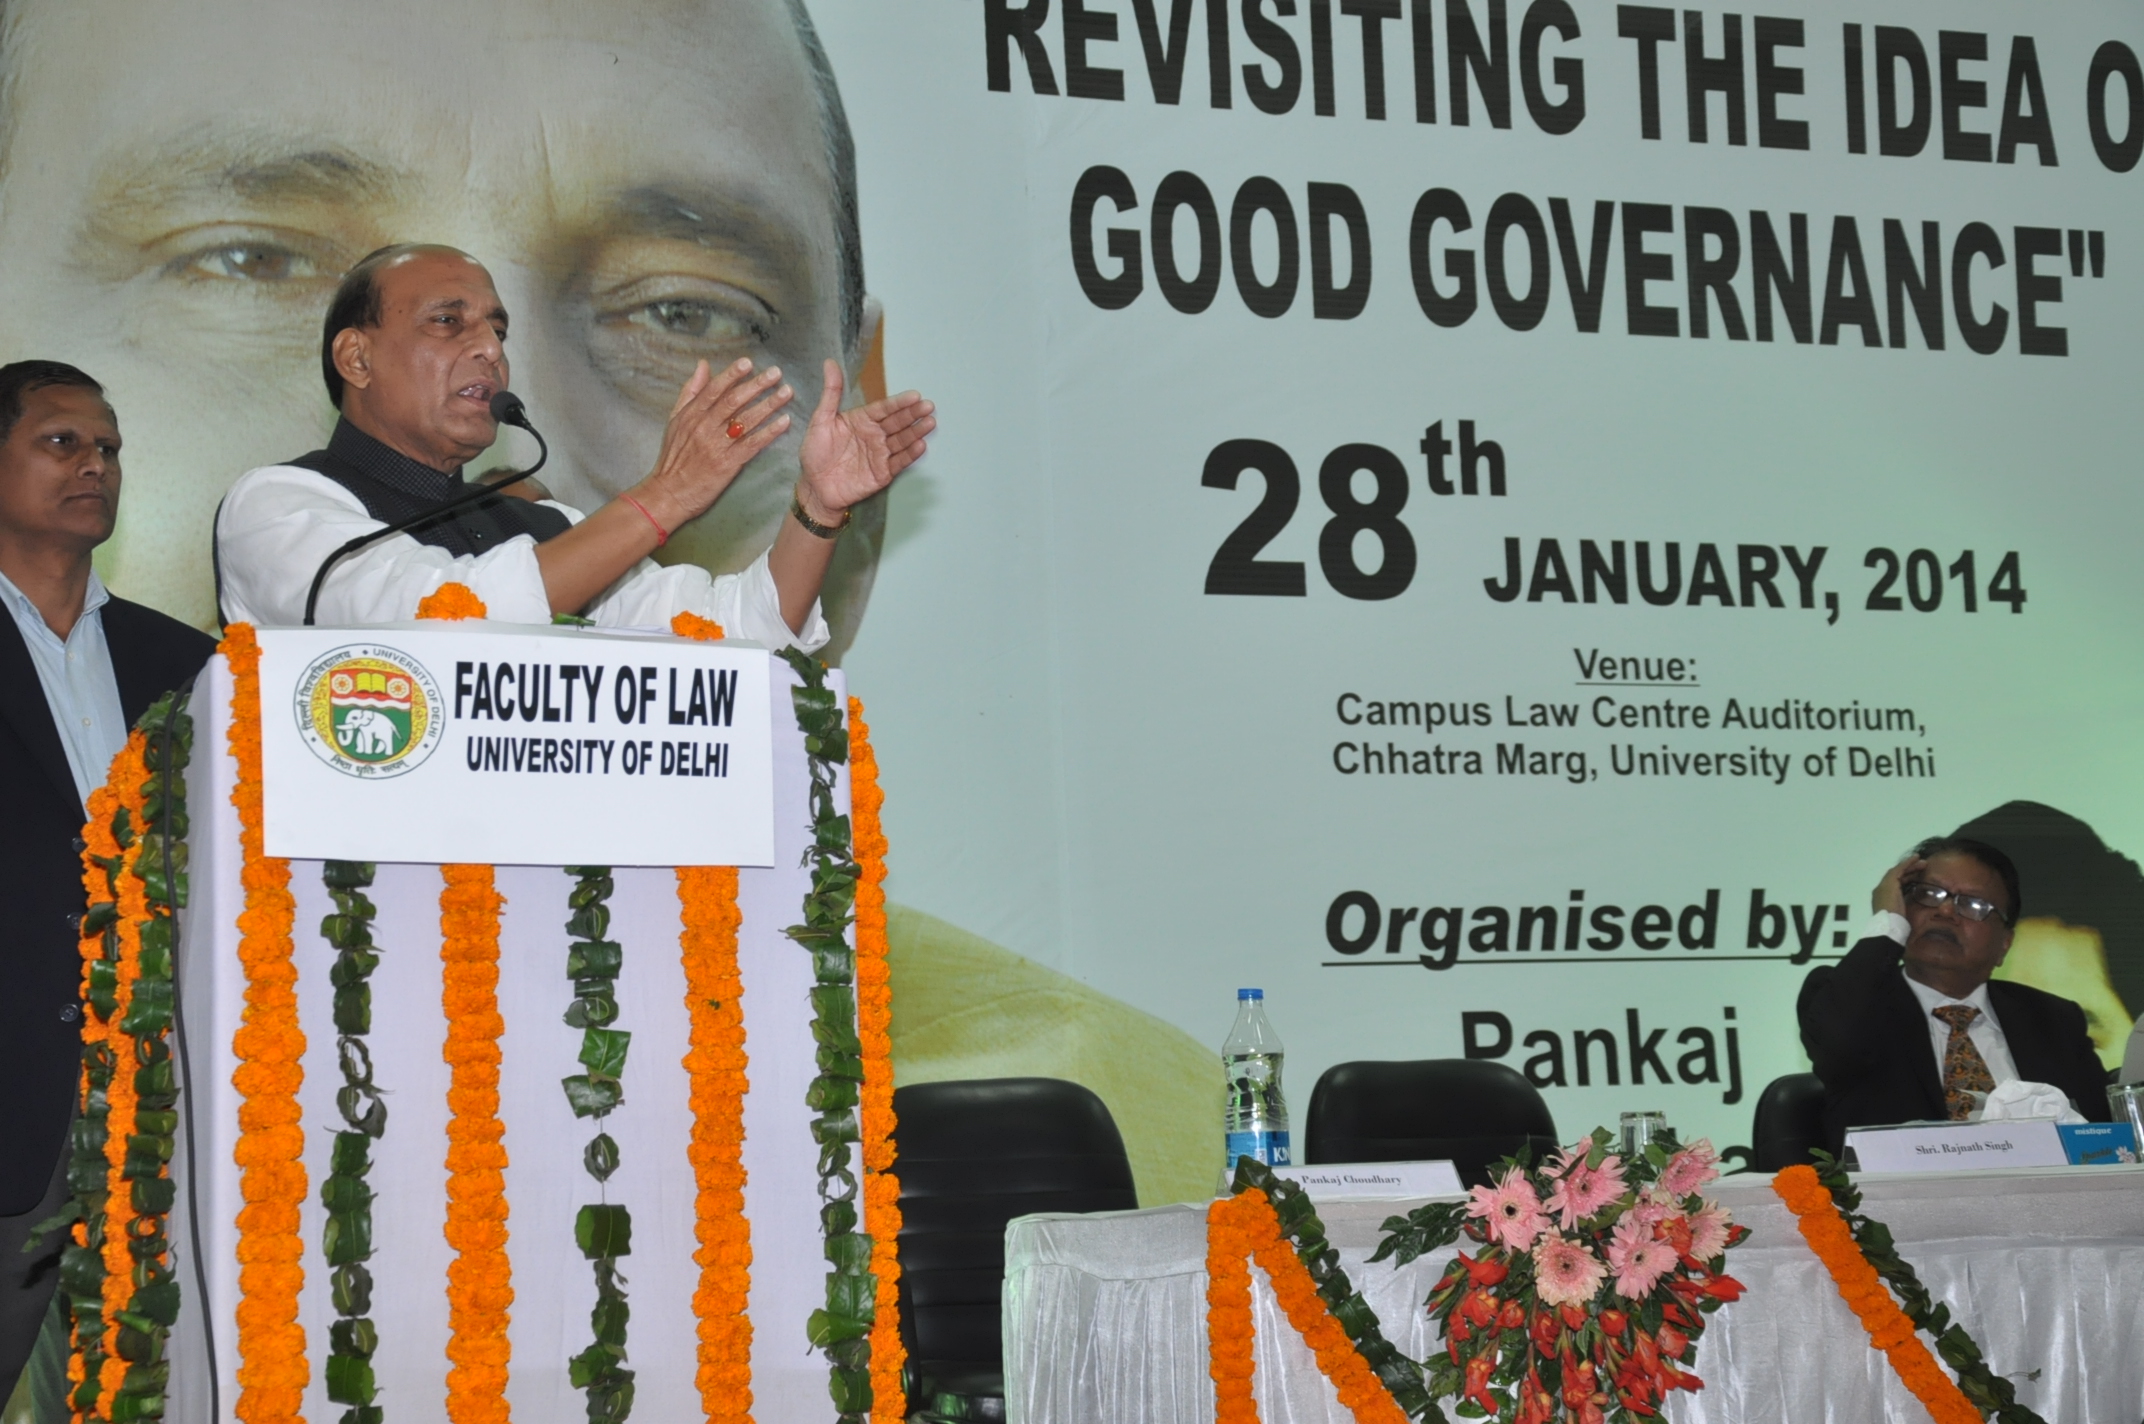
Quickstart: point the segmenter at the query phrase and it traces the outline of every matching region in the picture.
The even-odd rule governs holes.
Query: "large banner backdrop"
[[[2144,364],[2144,19],[2133,5],[1809,4],[1760,15],[1548,0],[1299,0],[821,0],[816,6],[858,130],[870,287],[885,305],[890,379],[931,386],[949,427],[926,475],[895,495],[886,571],[850,668],[884,727],[900,898],[1020,950],[1218,1046],[1239,984],[1259,984],[1286,1043],[1298,1134],[1316,1073],[1348,1058],[1495,1057],[1540,1084],[1566,1135],[1656,1106],[1683,1132],[1746,1145],[1756,1096],[1773,1076],[1803,1070],[1793,1006],[1805,969],[1859,937],[1872,884],[1917,839],[1972,823],[2020,859],[2028,916],[2006,972],[2082,1000],[2112,1065],[2144,995],[2144,739],[2135,381]]]
[[[647,469],[675,388],[696,358],[778,360],[812,402],[820,357],[940,402],[933,453],[847,536],[828,609],[883,757],[895,878],[896,1052],[903,1080],[1036,1072],[1088,1081],[1119,1116],[1146,1201],[1208,1192],[1220,1168],[1218,1056],[1239,985],[1257,984],[1286,1043],[1299,1132],[1316,1073],[1343,1059],[1480,1055],[1539,1083],[1567,1136],[1640,1107],[1723,1146],[1745,1143],[1763,1084],[1802,1067],[1793,1003],[1806,967],[1852,942],[1876,878],[1918,838],[1971,825],[2020,859],[2028,917],[2005,972],[2080,999],[2111,1062],[2144,996],[2144,692],[2135,383],[2144,353],[2144,19],[2133,4],[1806,3],[1769,15],[1562,0],[844,0],[559,6],[540,0],[83,2],[10,6],[0,296],[5,355],[67,358],[107,381],[128,441],[124,522],[101,565],[118,592],[212,623],[208,521],[232,478],[323,443],[317,327],[337,274],[387,240],[452,242],[488,263],[513,314],[514,385],[552,441],[551,488],[590,508]],[[664,553],[731,570],[765,547],[795,474],[792,436]],[[99,54],[103,83],[70,80],[79,53]]]

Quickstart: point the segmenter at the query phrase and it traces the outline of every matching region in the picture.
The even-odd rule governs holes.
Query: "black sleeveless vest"
[[[358,497],[371,517],[386,524],[414,515],[468,489],[468,483],[459,472],[450,477],[408,458],[344,421],[339,422],[327,447],[284,462],[326,476]],[[410,537],[458,556],[482,554],[524,533],[540,544],[568,530],[571,522],[557,509],[501,493],[472,503],[443,518],[424,521],[407,531]]]

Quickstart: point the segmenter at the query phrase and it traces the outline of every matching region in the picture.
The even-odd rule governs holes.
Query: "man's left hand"
[[[803,438],[800,454],[802,473],[797,492],[799,501],[815,521],[838,526],[852,506],[886,488],[892,480],[927,451],[926,438],[935,427],[934,405],[913,390],[848,411],[840,409],[846,383],[838,362],[827,360],[822,395]]]

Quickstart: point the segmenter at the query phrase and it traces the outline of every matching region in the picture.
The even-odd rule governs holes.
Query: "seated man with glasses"
[[[1800,991],[1798,1012],[1804,1048],[1826,1089],[1825,1120],[1830,1150],[1838,1152],[1847,1127],[1942,1119],[1964,1120],[1997,1085],[2017,1079],[2057,1085],[2087,1119],[2107,1121],[2106,1078],[2077,1003],[2024,985],[1989,979],[2008,951],[2022,902],[2017,872],[2007,855],[1991,845],[1965,838],[1931,838],[1885,875],[1872,896],[1876,916],[1867,935],[1838,963],[1811,968]]]

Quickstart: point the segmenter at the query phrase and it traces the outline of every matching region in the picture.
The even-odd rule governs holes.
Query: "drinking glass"
[[[1643,1154],[1647,1146],[1667,1133],[1668,1127],[1665,1113],[1658,1111],[1627,1111],[1620,1114],[1621,1147],[1624,1160],[1631,1161]]]
[[[2114,1124],[2129,1124],[2133,1138],[2131,1160],[2144,1160],[2144,1082],[2112,1086],[2107,1091]]]

